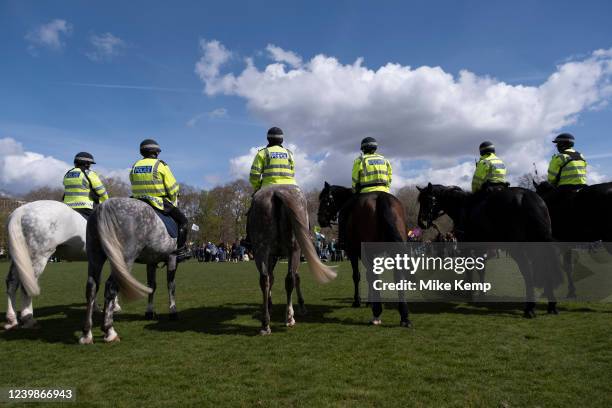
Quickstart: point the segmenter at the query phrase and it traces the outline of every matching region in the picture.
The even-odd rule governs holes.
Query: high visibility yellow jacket
[[[352,187],[355,192],[360,193],[365,193],[378,191],[389,192],[392,179],[392,168],[388,160],[381,155],[376,153],[372,154],[362,154],[354,160],[352,172]]]
[[[295,178],[295,166],[292,152],[289,150],[279,145],[275,145],[260,149],[256,155],[253,161],[250,172],[249,181],[256,192],[262,187],[270,185],[296,185]]]
[[[555,186],[570,185],[587,185],[587,162],[581,154],[573,149],[567,149],[560,153],[553,155],[549,164],[548,173],[548,181]]]
[[[481,156],[479,161],[477,162],[472,181],[472,192],[476,192],[479,191],[485,182],[496,183],[506,183],[506,167],[502,160],[493,153],[488,153]]]
[[[108,194],[98,175],[93,170],[85,170],[75,167],[66,173],[63,180],[64,190],[63,202],[74,209],[80,209],[82,208],[93,209],[94,203],[100,203],[109,198]]]
[[[157,209],[163,210],[163,200],[165,199],[176,206],[178,199],[179,186],[172,172],[167,164],[161,160],[152,158],[143,158],[134,164],[130,173],[130,177],[132,197],[146,200]]]

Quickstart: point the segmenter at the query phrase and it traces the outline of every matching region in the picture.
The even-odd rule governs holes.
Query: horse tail
[[[380,225],[383,226],[385,233],[385,240],[388,242],[402,242],[406,241],[405,235],[398,228],[398,221],[404,224],[404,219],[398,220],[398,215],[393,209],[392,203],[395,197],[390,194],[379,194],[376,203],[377,213]]]
[[[295,197],[290,195],[288,191],[279,190],[274,192],[275,197],[279,199],[287,210],[291,221],[293,231],[301,249],[308,263],[309,269],[314,276],[315,280],[320,283],[326,283],[336,278],[336,272],[322,263],[317,254],[310,238],[307,215],[303,209],[301,209]]]
[[[19,279],[24,289],[29,296],[36,296],[40,294],[40,290],[31,260],[28,246],[22,228],[22,217],[24,213],[23,209],[17,208],[11,215],[9,219],[7,228],[8,234],[8,245],[11,258],[17,270]]]
[[[140,298],[151,293],[151,289],[142,284],[131,275],[130,269],[125,261],[122,251],[122,246],[117,234],[120,223],[115,214],[112,207],[112,200],[108,204],[99,206],[97,212],[97,230],[99,238],[105,253],[108,258],[111,265],[111,273],[116,280],[120,291],[128,300],[132,300]]]

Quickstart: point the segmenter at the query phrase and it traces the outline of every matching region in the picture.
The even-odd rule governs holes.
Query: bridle
[[[318,212],[318,216],[323,215],[326,217],[330,225],[337,222],[338,214],[338,210],[334,211],[331,214],[329,209],[338,208],[336,205],[336,200],[330,190],[325,197],[320,201]]]
[[[444,215],[447,213],[442,209],[438,209],[436,212],[435,210],[437,206],[437,197],[433,195],[430,198],[430,202],[428,206],[428,208],[425,215],[426,215],[426,219],[427,223],[429,226],[434,225],[434,221]]]

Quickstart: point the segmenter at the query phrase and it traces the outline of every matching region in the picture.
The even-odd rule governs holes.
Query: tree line
[[[189,240],[195,244],[200,245],[210,241],[216,244],[223,242],[230,243],[246,235],[246,216],[250,203],[253,190],[249,183],[245,180],[235,180],[208,190],[198,188],[185,184],[181,184],[179,206],[192,223],[199,227],[198,231],[190,230]],[[418,205],[418,191],[415,186],[405,186],[394,193],[403,204],[406,212],[408,230],[417,227]],[[20,198],[25,201],[48,200],[62,201],[63,189],[57,188],[43,187],[31,191]],[[110,197],[129,197],[131,189],[129,185],[120,179],[106,176],[103,180]],[[318,189],[305,192],[308,205],[309,219],[312,228],[317,222],[318,199],[319,193]],[[10,211],[5,208],[0,210],[0,225],[4,226],[0,235],[0,248],[6,248],[7,237],[6,226],[6,220]],[[519,178],[521,187],[532,189],[531,179],[541,180],[534,174],[525,174]],[[436,222],[440,230],[444,232],[452,230],[452,221],[446,216]],[[329,239],[337,238],[337,228],[324,228],[320,231]],[[426,235],[426,239],[433,238]]]

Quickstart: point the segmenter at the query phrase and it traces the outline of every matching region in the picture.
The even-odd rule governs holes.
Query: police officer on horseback
[[[337,248],[344,249],[346,240],[346,224],[349,211],[355,201],[358,194],[377,192],[389,193],[392,180],[392,168],[390,163],[383,155],[376,153],[378,146],[377,140],[372,137],[366,137],[360,142],[361,154],[353,161],[352,176],[352,188],[355,196],[348,201],[339,212],[338,217],[339,226]]]
[[[587,163],[582,154],[573,149],[575,139],[574,136],[568,133],[561,133],[553,141],[557,147],[558,153],[552,156],[548,170],[548,182],[555,186],[560,190],[565,191],[576,191],[587,185]]]
[[[476,164],[476,168],[472,180],[472,192],[475,193],[479,191],[489,191],[507,187],[506,176],[506,168],[503,162],[495,153],[495,147],[493,143],[489,141],[484,141],[479,145],[480,158]]]
[[[82,215],[87,219],[93,211],[94,205],[102,202],[109,198],[108,194],[102,182],[99,177],[94,171],[90,169],[91,165],[95,163],[93,156],[87,152],[78,152],[74,159],[74,168],[70,169],[64,176],[63,182],[64,188],[63,202]]]
[[[186,256],[186,242],[188,231],[188,220],[178,207],[179,185],[168,165],[157,157],[162,149],[155,140],[146,139],[140,143],[140,154],[144,157],[132,165],[130,177],[132,197],[147,202],[157,211],[169,216],[177,223],[179,228],[177,242],[177,261],[185,260]]]
[[[283,146],[284,136],[282,129],[278,127],[271,127],[267,133],[267,139],[268,143],[266,147],[259,150],[253,160],[250,171],[249,181],[253,188],[254,194],[262,188],[271,185],[296,185],[295,176],[295,164],[292,152]],[[249,234],[245,238],[241,243],[245,248],[250,249],[251,245]],[[251,210],[249,209],[247,213],[247,218]]]

